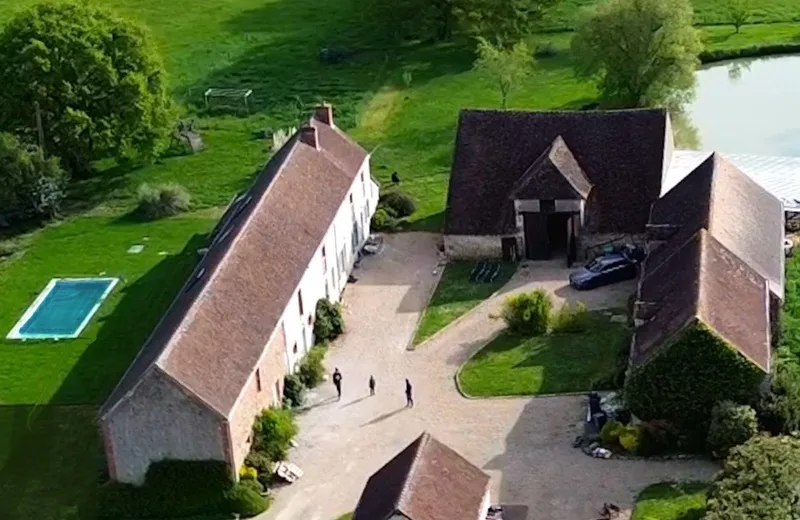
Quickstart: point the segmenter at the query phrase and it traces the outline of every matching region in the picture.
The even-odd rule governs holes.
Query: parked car
[[[569,284],[577,290],[587,290],[622,281],[636,278],[638,271],[637,267],[638,263],[636,259],[622,252],[612,252],[597,257],[585,266],[571,273],[569,277]]]

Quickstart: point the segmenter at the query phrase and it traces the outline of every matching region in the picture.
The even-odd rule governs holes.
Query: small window
[[[298,292],[298,300],[299,312],[301,316],[304,314],[304,309],[303,305],[302,294],[300,290]]]
[[[293,346],[293,352],[295,355],[298,351],[298,345],[296,341]]]
[[[259,393],[262,389],[260,373],[260,369],[256,369],[255,375],[256,385],[257,390]]]
[[[312,325],[313,321],[313,318],[311,314],[310,313],[307,320],[308,324],[308,325]]]
[[[361,181],[363,184],[364,182],[364,175],[363,170],[360,175]]]
[[[323,272],[324,274],[327,270],[327,264],[326,251],[324,246],[323,245],[321,252],[323,268]]]
[[[349,201],[352,205],[353,201],[353,197],[352,192],[349,196]]]

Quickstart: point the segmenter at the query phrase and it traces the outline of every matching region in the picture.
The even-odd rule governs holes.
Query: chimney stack
[[[317,129],[312,126],[304,126],[299,130],[300,136],[300,141],[305,144],[310,146],[318,150],[320,149],[318,139]]]
[[[331,127],[334,127],[333,111],[332,106],[328,103],[323,103],[315,108],[314,113],[314,118],[319,121]]]

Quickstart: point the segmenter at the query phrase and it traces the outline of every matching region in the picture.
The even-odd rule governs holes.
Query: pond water
[[[698,70],[696,97],[687,110],[692,125],[698,130],[701,149],[730,153],[775,156],[800,156],[800,55],[791,55],[749,59],[743,59],[717,63]]]

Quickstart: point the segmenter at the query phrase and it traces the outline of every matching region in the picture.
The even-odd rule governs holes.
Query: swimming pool
[[[78,337],[102,303],[118,282],[118,278],[58,278],[51,280],[26,311],[8,335],[6,339],[53,339]]]

